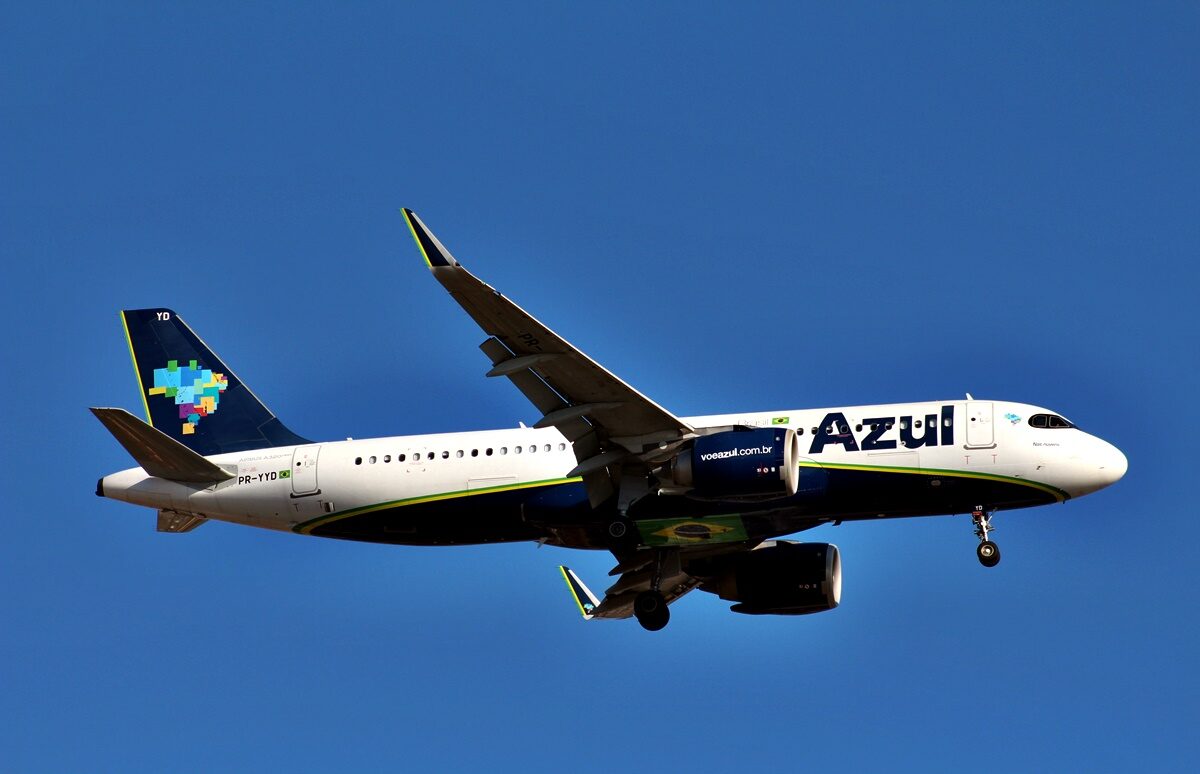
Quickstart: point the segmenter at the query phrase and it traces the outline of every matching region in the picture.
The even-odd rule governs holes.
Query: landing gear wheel
[[[634,602],[634,614],[641,626],[650,631],[658,631],[665,627],[669,621],[670,616],[668,606],[664,598],[660,592],[649,590],[638,594]]]
[[[986,567],[995,567],[999,562],[1001,557],[999,547],[993,542],[989,540],[980,543],[977,549],[977,555],[981,564]]]

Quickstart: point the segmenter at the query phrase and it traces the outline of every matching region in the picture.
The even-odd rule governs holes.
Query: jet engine
[[[692,446],[675,457],[663,472],[666,479],[690,490],[689,494],[703,498],[731,500],[744,499],[764,500],[785,498],[796,494],[799,482],[800,443],[794,430],[783,428],[761,428],[757,429],[725,431],[697,438]]]
[[[840,556],[837,546],[830,544],[775,541],[755,550],[730,557],[728,563],[720,565],[720,572],[705,581],[702,588],[736,604],[731,607],[731,611],[747,614],[799,615],[829,610],[839,605],[842,585]]]

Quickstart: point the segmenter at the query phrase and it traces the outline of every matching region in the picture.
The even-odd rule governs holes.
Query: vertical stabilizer
[[[152,426],[201,455],[207,455],[269,447],[305,444],[310,442],[291,432],[216,355],[173,310],[160,308],[122,311],[121,315],[148,420]]]

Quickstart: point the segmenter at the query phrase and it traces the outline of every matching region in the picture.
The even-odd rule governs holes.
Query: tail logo
[[[173,400],[179,411],[179,417],[182,421],[182,433],[186,435],[194,433],[197,425],[202,417],[215,413],[218,407],[220,394],[228,388],[228,380],[224,375],[199,367],[196,360],[190,360],[186,366],[180,367],[178,360],[169,360],[165,368],[154,369],[154,386],[147,391],[149,395],[160,395]]]

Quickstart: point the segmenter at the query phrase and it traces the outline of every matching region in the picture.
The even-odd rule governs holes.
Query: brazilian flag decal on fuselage
[[[690,545],[700,543],[715,543],[744,541],[748,539],[747,532],[740,516],[729,515],[697,519],[659,519],[638,521],[637,526],[643,542],[647,546]]]

